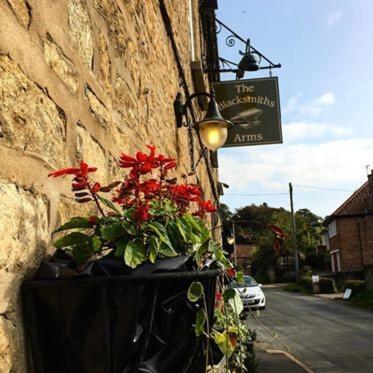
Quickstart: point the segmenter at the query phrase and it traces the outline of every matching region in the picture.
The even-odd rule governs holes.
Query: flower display
[[[119,156],[118,166],[126,172],[124,178],[103,186],[92,178],[97,169],[81,160],[79,167],[71,167],[51,172],[48,176],[54,178],[72,176],[72,190],[78,203],[95,203],[98,211],[98,216],[78,217],[72,219],[56,231],[75,230],[56,240],[55,246],[63,249],[71,254],[79,266],[105,250],[111,250],[118,256],[124,255],[125,263],[133,268],[147,260],[154,262],[156,258],[187,254],[196,256],[197,265],[206,260],[207,250],[215,246],[203,219],[206,214],[215,212],[216,208],[211,201],[203,199],[203,192],[200,186],[186,182],[180,183],[169,174],[177,167],[176,160],[161,154],[157,154],[155,146],[148,145],[148,152],[137,151],[134,156],[123,153]],[[215,255],[222,256],[217,246]],[[109,197],[103,196],[109,193]]]

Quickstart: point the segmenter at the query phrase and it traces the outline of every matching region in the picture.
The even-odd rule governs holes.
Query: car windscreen
[[[250,276],[244,276],[243,282],[238,284],[234,283],[234,286],[241,288],[248,287],[256,286],[258,285],[254,278]]]

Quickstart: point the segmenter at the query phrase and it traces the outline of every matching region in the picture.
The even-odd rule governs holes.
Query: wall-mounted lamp
[[[228,133],[228,128],[233,124],[229,121],[224,119],[220,114],[214,93],[200,92],[191,95],[184,104],[181,101],[181,96],[179,92],[174,102],[174,108],[177,127],[179,128],[183,126],[183,118],[187,113],[188,107],[191,111],[191,103],[194,98],[201,96],[205,96],[210,99],[205,117],[200,121],[194,124],[194,128],[199,131],[203,145],[210,150],[215,151],[224,145],[227,139]]]

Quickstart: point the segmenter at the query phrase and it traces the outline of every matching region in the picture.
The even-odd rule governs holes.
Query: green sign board
[[[229,147],[246,146],[267,144],[282,143],[281,118],[278,83],[278,79],[276,78],[264,78],[244,80],[226,81],[215,83],[214,88],[220,112],[224,118],[233,122],[233,126],[229,129],[227,141],[223,147]]]

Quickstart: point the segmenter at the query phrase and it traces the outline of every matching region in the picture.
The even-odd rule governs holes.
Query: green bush
[[[267,273],[263,272],[259,273],[255,276],[255,278],[256,282],[262,284],[266,284],[270,283],[270,279]]]
[[[313,292],[312,285],[312,279],[309,277],[303,277],[297,282],[295,282],[291,283],[284,287],[284,290],[292,292],[312,293]]]
[[[320,278],[320,283],[319,281],[320,288],[320,292],[324,294],[328,294],[335,293],[337,292],[335,280],[331,278]]]
[[[312,282],[312,278],[308,276],[304,276],[303,278],[302,276],[298,282],[300,286],[301,286],[308,291],[312,292],[313,290]]]
[[[366,287],[365,281],[360,280],[356,280],[350,279],[352,280],[346,280],[344,283],[344,285],[343,290],[350,289],[352,290],[352,296],[355,297],[364,292]]]
[[[356,306],[371,310],[373,311],[373,290],[367,290],[357,296],[351,300],[351,304],[355,305]]]

